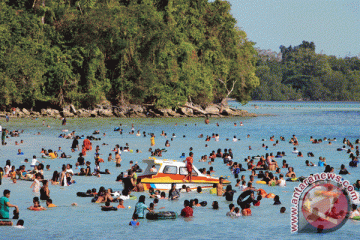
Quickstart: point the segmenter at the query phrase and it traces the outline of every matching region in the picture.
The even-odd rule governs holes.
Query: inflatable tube
[[[141,173],[143,170],[139,168],[140,169],[138,169],[134,172]]]
[[[356,220],[360,221],[360,216],[356,216],[352,218],[352,220]]]
[[[120,131],[120,127],[116,127],[115,126],[114,131]]]
[[[49,159],[53,159],[49,156],[43,156],[40,158]]]
[[[93,195],[91,194],[89,194],[85,192],[77,192],[77,196],[80,197],[93,197]]]
[[[293,179],[291,178],[287,178],[286,181],[291,182],[297,182],[300,180],[297,178]]]
[[[162,220],[171,219],[175,219],[177,218],[177,214],[176,212],[168,211],[162,211],[158,212],[148,212],[146,215],[146,219],[151,220]]]
[[[4,221],[0,220],[0,226],[13,226],[13,222],[11,221]]]
[[[266,181],[256,181],[257,184],[265,184],[266,186]]]
[[[118,209],[117,208],[112,206],[113,207],[101,207],[101,210],[104,211],[117,211]]]
[[[248,191],[245,191],[241,194],[239,196],[237,200],[237,204],[243,209],[248,208],[248,206],[246,206],[251,204],[249,203],[253,203],[255,199],[254,199],[249,195],[254,194],[254,191],[250,190],[246,190]]]
[[[271,193],[268,194],[264,197],[267,198],[274,198],[275,196],[275,194]]]
[[[43,211],[47,209],[39,208],[29,207],[28,210],[35,211]]]
[[[207,201],[203,201],[199,203],[202,207],[208,206],[207,205]]]

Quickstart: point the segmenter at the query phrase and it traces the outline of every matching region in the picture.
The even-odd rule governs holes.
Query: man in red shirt
[[[190,206],[190,204],[189,200],[185,200],[184,203],[184,209],[182,209],[181,214],[181,216],[186,217],[192,217],[193,215],[193,210]]]

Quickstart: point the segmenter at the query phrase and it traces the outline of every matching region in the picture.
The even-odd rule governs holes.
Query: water
[[[33,194],[30,188],[31,182],[19,181],[15,184],[4,178],[0,189],[0,193],[5,189],[11,189],[10,203],[20,206],[20,218],[25,219],[25,230],[2,226],[0,239],[42,239],[46,238],[65,239],[99,239],[123,237],[131,239],[187,239],[244,238],[261,239],[267,237],[278,239],[305,239],[321,237],[313,234],[290,234],[290,224],[289,213],[292,190],[298,183],[287,183],[287,188],[271,187],[255,184],[255,186],[279,195],[282,205],[274,207],[272,199],[263,199],[260,206],[252,208],[253,216],[232,219],[225,216],[229,204],[224,198],[211,195],[207,192],[200,194],[182,193],[179,201],[160,200],[158,207],[165,207],[165,210],[180,212],[185,199],[197,198],[208,202],[208,206],[195,208],[193,219],[179,219],[166,221],[156,221],[140,220],[140,227],[135,228],[128,226],[137,200],[127,200],[124,204],[128,208],[113,212],[102,212],[98,204],[90,203],[90,199],[76,197],[76,192],[103,186],[121,191],[122,186],[114,181],[119,172],[128,169],[130,160],[141,163],[142,159],[149,157],[150,137],[138,137],[128,134],[131,130],[131,123],[135,124],[135,131],[155,133],[156,147],[163,148],[166,140],[170,140],[172,133],[177,134],[163,158],[179,159],[182,152],[188,154],[190,146],[194,148],[194,164],[199,168],[210,166],[206,163],[196,162],[201,156],[219,148],[232,148],[235,160],[242,163],[246,156],[263,155],[267,152],[286,151],[287,155],[284,159],[294,168],[298,176],[307,176],[311,173],[322,172],[323,168],[315,167],[311,168],[303,166],[306,158],[316,163],[319,156],[326,157],[328,163],[338,172],[342,163],[348,166],[349,159],[347,153],[335,151],[337,147],[342,147],[342,140],[345,136],[353,142],[359,137],[359,126],[360,122],[359,103],[273,102],[250,102],[246,107],[231,101],[234,107],[261,114],[271,114],[254,118],[212,118],[210,125],[204,125],[204,118],[124,119],[68,119],[67,130],[75,130],[78,135],[90,135],[95,130],[106,133],[105,137],[98,135],[102,140],[93,142],[93,146],[100,145],[100,152],[105,161],[101,166],[102,170],[108,168],[112,174],[95,177],[74,177],[77,183],[69,187],[64,187],[50,185],[50,196],[58,207],[41,212],[26,210],[32,203]],[[24,164],[30,169],[30,164],[23,163],[24,158],[30,159],[34,155],[39,157],[41,148],[57,150],[60,145],[67,154],[73,155],[72,159],[40,160],[51,165],[51,171],[45,171],[45,179],[51,178],[53,170],[60,170],[61,164],[68,163],[75,165],[76,154],[69,152],[72,140],[57,138],[63,128],[60,120],[44,119],[50,128],[42,125],[42,119],[33,120],[27,119],[12,119],[8,124],[2,119],[2,126],[11,129],[22,129],[26,131],[18,138],[8,138],[8,146],[0,146],[1,159],[0,166],[4,166],[7,158],[16,166]],[[327,238],[334,239],[359,236],[360,221],[349,221],[339,230],[330,234],[325,234]],[[127,142],[134,153],[123,153],[123,160],[121,169],[115,168],[115,163],[106,161],[108,155],[117,143],[123,147]],[[219,159],[213,165],[216,177],[229,175],[234,187],[235,180],[225,165]],[[293,146],[287,142],[294,133],[301,144],[297,147],[304,155],[303,159],[291,154]],[[325,142],[313,145],[309,141],[310,136],[317,138],[326,137],[339,139],[330,146]],[[214,133],[220,134],[220,142],[206,142],[198,137],[202,132],[205,136]],[[344,177],[352,183],[360,177],[359,168],[348,168],[351,174]],[[282,135],[287,140],[274,147],[268,139],[274,134],[276,140]],[[216,200],[221,205],[219,210],[210,209],[211,203]],[[112,130],[121,123],[123,125],[124,135]],[[84,158],[94,164],[92,151]],[[287,207],[287,214],[279,214],[280,206]],[[307,158],[306,153],[311,151],[315,154],[315,158]],[[166,139],[160,136],[162,129],[169,135]],[[19,147],[24,152],[24,156],[16,156]],[[24,139],[24,144],[15,146],[14,142]],[[234,135],[242,140],[236,142],[231,141]],[[268,151],[260,146],[264,143],[270,147]],[[77,203],[79,207],[70,207],[73,202]],[[249,172],[243,173],[248,180]],[[133,193],[138,197],[144,193]],[[147,198],[145,203],[149,204],[151,199]],[[137,148],[143,153],[135,153]],[[240,120],[245,126],[239,126]],[[101,146],[104,142],[110,145]],[[40,136],[34,134],[41,131]],[[247,149],[251,144],[252,150]],[[237,192],[234,199],[239,196]]]

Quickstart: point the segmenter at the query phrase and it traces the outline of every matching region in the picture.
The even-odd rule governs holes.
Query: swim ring
[[[257,184],[265,184],[266,186],[266,181],[256,181]]]
[[[146,215],[146,219],[153,220],[162,220],[171,219],[175,219],[177,218],[177,214],[176,212],[168,211],[162,211],[158,212],[148,212]]]
[[[117,208],[112,206],[113,207],[102,207],[101,210],[104,211],[117,211],[118,209]]]
[[[250,205],[250,203],[253,203],[255,199],[251,198],[251,194],[255,192],[251,190],[246,190],[248,191],[245,191],[241,194],[239,196],[237,200],[237,204],[243,209],[247,208],[247,205]]]
[[[85,192],[77,192],[77,196],[80,197],[93,197],[93,195],[91,194],[89,194]]]
[[[13,222],[11,221],[1,221],[0,219],[0,226],[13,226]]]

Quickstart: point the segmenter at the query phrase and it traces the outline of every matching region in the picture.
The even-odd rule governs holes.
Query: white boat
[[[185,162],[180,161],[164,159],[149,158],[142,161],[147,164],[147,167],[142,175],[137,177],[141,179],[144,186],[145,190],[147,190],[151,187],[155,189],[164,190],[170,190],[173,183],[177,184],[176,188],[181,188],[182,184],[188,186],[192,189],[196,189],[199,185],[203,188],[212,188],[214,183],[215,184],[219,183],[219,178],[212,177],[202,174],[193,164],[192,178],[191,182],[188,181],[184,182],[183,180],[188,173]],[[224,179],[222,184],[226,185],[230,184],[230,181]],[[157,171],[152,171],[154,165]]]

